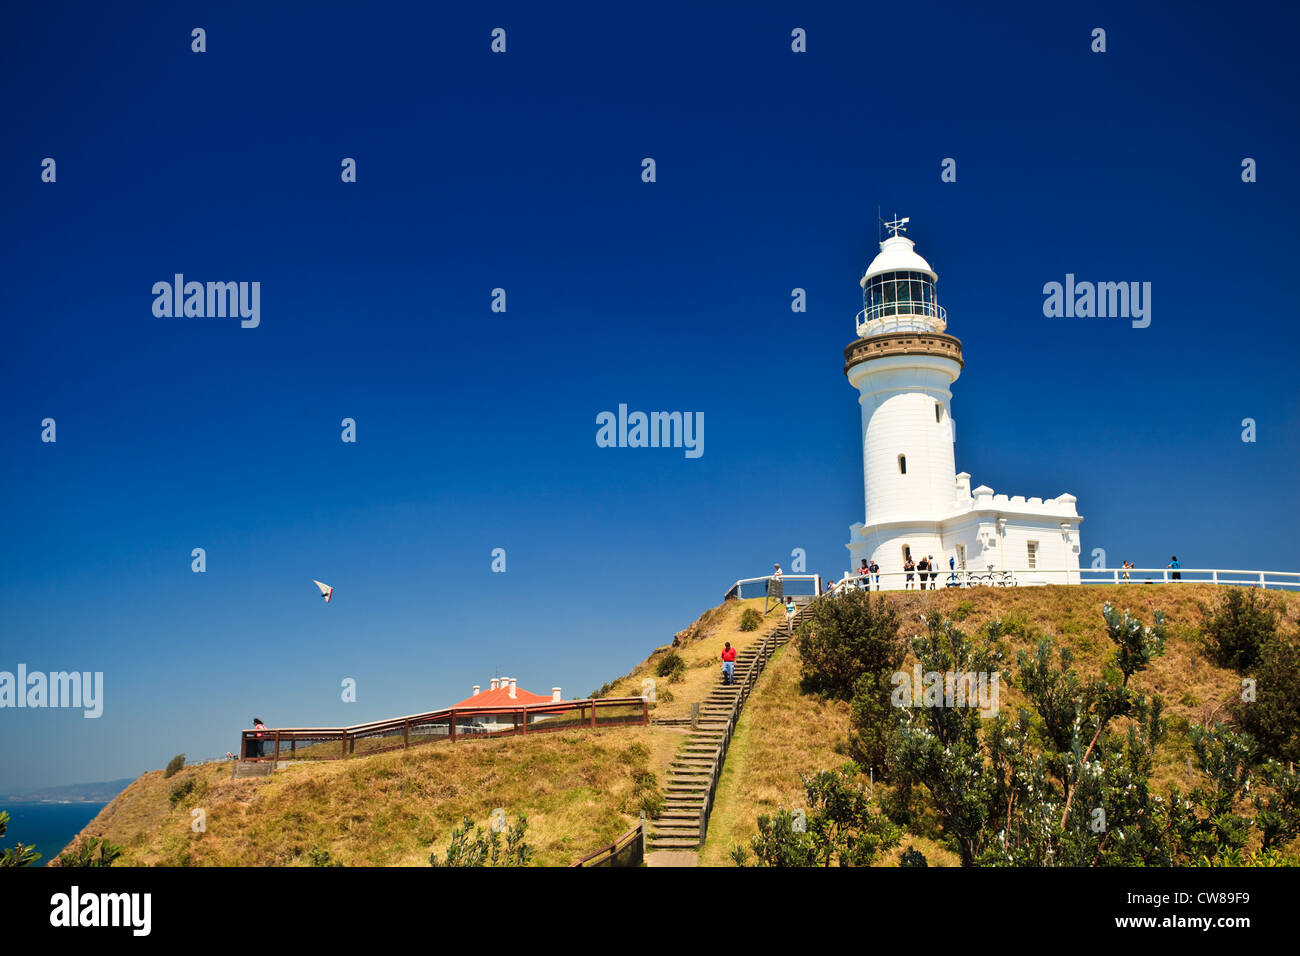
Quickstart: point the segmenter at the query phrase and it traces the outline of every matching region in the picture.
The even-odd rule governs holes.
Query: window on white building
[[[898,455],[898,462],[899,466],[900,474],[906,474],[906,460],[905,455]]]
[[[936,401],[935,406],[935,417],[936,423],[941,423],[942,417],[942,404]]]
[[[963,544],[958,544],[956,548],[957,564],[959,569],[964,570],[966,569],[966,546]]]
[[[903,558],[904,562],[910,560],[911,556],[910,546],[905,543],[902,547]]]
[[[1029,569],[1036,569],[1037,564],[1038,542],[1031,541],[1027,543],[1027,560]]]

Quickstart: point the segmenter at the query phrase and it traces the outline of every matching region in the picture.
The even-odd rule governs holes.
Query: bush
[[[461,826],[453,831],[445,857],[441,860],[436,850],[429,856],[430,865],[436,867],[481,867],[496,866],[515,867],[527,865],[533,855],[533,848],[526,842],[527,818],[520,813],[513,824],[506,824],[503,816],[493,823],[487,832],[483,830],[468,816],[464,818]]]
[[[928,863],[924,855],[909,844],[906,850],[902,851],[899,856],[899,867],[928,867]]]
[[[749,851],[738,845],[732,848],[731,857],[738,865],[747,866],[752,852],[759,866],[779,867],[846,866],[870,866],[879,853],[897,847],[902,832],[885,816],[874,810],[870,795],[858,779],[858,767],[849,764],[837,771],[823,771],[801,777],[809,809],[792,811],[780,807],[774,817],[760,815],[757,821],[759,833],[751,839]]]
[[[1277,636],[1266,642],[1260,652],[1258,665],[1253,669],[1255,697],[1253,701],[1237,699],[1228,707],[1237,727],[1254,738],[1262,755],[1285,761],[1300,761],[1300,646]]]
[[[648,769],[633,772],[633,791],[631,800],[633,812],[645,812],[648,817],[657,817],[663,810],[664,798],[658,786],[657,775]]]
[[[675,651],[670,651],[662,657],[656,666],[656,676],[663,678],[668,678],[670,682],[677,682],[681,680],[686,668],[685,660]]]
[[[743,632],[752,632],[757,630],[760,626],[762,622],[762,617],[756,608],[748,607],[742,613],[739,625],[739,630]]]
[[[190,777],[172,787],[169,796],[169,800],[172,806],[176,806],[179,802],[189,796],[196,790],[197,782],[194,777]]]
[[[888,767],[889,754],[897,745],[899,710],[891,704],[892,683],[890,673],[863,674],[857,683],[850,707],[850,725],[852,729],[848,747],[849,755],[859,765],[873,771],[877,779],[889,780]]]
[[[0,852],[0,867],[21,867],[33,865],[41,856],[32,846],[19,843],[12,847]],[[9,820],[9,815],[7,811],[0,811],[0,838],[4,837]]]
[[[169,778],[173,776],[185,766],[185,754],[181,753],[173,757],[166,766],[164,774],[164,778]]]
[[[52,865],[64,867],[109,867],[122,852],[122,847],[111,843],[105,838],[87,838],[83,837],[72,847],[65,851],[52,861]]]
[[[1218,664],[1241,672],[1252,668],[1260,659],[1264,645],[1276,635],[1276,612],[1271,601],[1265,594],[1249,589],[1233,587],[1228,589],[1213,609],[1202,605],[1203,622],[1202,626],[1207,653]]]
[[[802,663],[802,690],[844,700],[852,699],[859,680],[865,675],[893,674],[903,662],[906,646],[899,633],[900,619],[896,610],[882,597],[873,598],[869,591],[851,591],[829,601],[818,601],[796,640]]]
[[[332,859],[332,855],[329,851],[320,849],[317,845],[313,844],[308,853],[308,862],[311,867],[344,867],[343,863]]]

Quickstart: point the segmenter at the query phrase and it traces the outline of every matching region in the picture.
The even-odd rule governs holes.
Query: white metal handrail
[[[782,574],[783,592],[788,588],[788,584],[792,582],[805,582],[811,586],[811,595],[815,596],[821,593],[821,577],[817,574]],[[727,591],[725,597],[729,598],[733,596],[741,597],[744,585],[770,582],[774,580],[772,574],[760,577],[754,577],[737,580]],[[794,597],[805,596],[789,592]]]
[[[1265,589],[1300,589],[1300,572],[1224,569],[1174,568],[1140,568],[1018,569],[1011,571],[964,569],[950,570],[942,567],[927,572],[883,571],[876,574],[854,574],[828,585],[827,590],[840,593],[847,589],[892,590],[921,589],[923,573],[925,588],[996,586],[1029,586],[1045,584],[1126,584],[1157,583],[1162,584],[1199,583],[1254,587]]]
[[[857,330],[861,337],[899,331],[942,332],[946,329],[946,312],[943,307],[935,305],[904,312],[884,312],[885,306],[876,306],[865,308],[856,315]],[[911,303],[915,307],[921,304]]]

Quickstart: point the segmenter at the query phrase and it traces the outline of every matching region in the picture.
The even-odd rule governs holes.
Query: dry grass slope
[[[632,770],[648,766],[661,776],[679,739],[673,733],[653,728],[628,727],[427,746],[351,760],[291,766],[267,778],[231,780],[229,764],[211,764],[188,768],[165,781],[160,770],[144,774],[107,806],[82,833],[107,837],[126,848],[119,865],[194,865],[217,866],[306,865],[309,849],[315,844],[346,865],[426,865],[432,848],[444,850],[451,832],[465,815],[484,825],[495,808],[529,817],[528,839],[540,865],[566,865],[636,824],[639,811],[631,804]],[[195,790],[173,806],[168,797],[175,786],[193,779]],[[191,832],[191,809],[206,810],[206,833]],[[649,756],[639,755],[632,745],[639,744]]]

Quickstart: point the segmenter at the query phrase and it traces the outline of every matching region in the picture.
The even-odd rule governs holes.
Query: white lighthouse
[[[971,490],[969,474],[956,472],[951,388],[963,370],[962,342],[947,333],[946,313],[936,298],[937,275],[903,232],[908,218],[886,224],[891,233],[861,279],[864,307],[857,317],[858,339],[845,349],[845,375],[860,394],[865,503],[865,521],[852,525],[849,547],[855,571],[863,558],[876,561],[891,586],[900,586],[904,559],[931,556],[946,582],[950,557],[958,569],[1012,571],[1022,583],[1077,582],[1080,521],[1073,496],[1064,494],[1052,499],[1009,497],[983,485]]]

